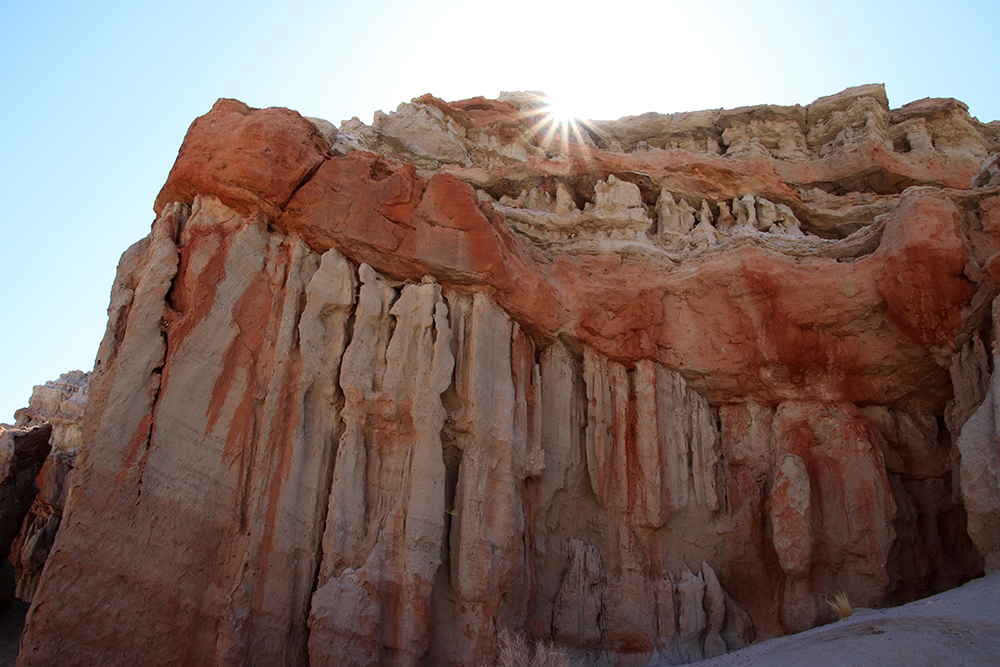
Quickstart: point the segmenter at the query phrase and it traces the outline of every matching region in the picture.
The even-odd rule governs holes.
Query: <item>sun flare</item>
[[[538,108],[532,130],[539,138],[539,146],[548,151],[554,151],[565,154],[569,153],[571,145],[582,148],[586,153],[586,147],[592,143],[586,129],[590,124],[576,115],[570,106],[563,101],[546,96],[541,96],[539,100],[544,103]]]
[[[543,112],[554,122],[559,123],[569,123],[575,121],[576,116],[568,105],[561,101],[549,98]]]

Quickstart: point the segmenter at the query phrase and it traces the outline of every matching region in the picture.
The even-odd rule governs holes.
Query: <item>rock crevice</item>
[[[807,629],[830,618],[825,598],[841,590],[857,605],[896,604],[952,587],[998,566],[998,485],[990,304],[1000,289],[993,181],[975,177],[999,134],[947,101],[924,101],[891,111],[881,87],[868,85],[800,107],[764,107],[593,123],[573,139],[539,132],[540,106],[525,95],[447,103],[425,95],[366,126],[355,120],[338,128],[284,109],[256,110],[226,99],[193,124],[159,199],[152,234],[124,253],[112,292],[108,328],[95,365],[71,495],[43,571],[24,586],[35,591],[20,664],[248,665],[461,665],[489,663],[504,630],[555,641],[579,659],[617,664],[700,661],[764,637]]]

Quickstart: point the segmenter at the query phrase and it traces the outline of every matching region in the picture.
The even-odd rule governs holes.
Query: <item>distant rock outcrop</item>
[[[37,491],[35,481],[50,450],[49,441],[53,427],[47,423],[28,428],[13,428],[7,425],[0,425],[0,560],[0,603],[6,604],[15,598],[17,575],[8,557],[31,506]]]
[[[71,480],[70,476],[83,444],[82,421],[88,395],[90,372],[72,371],[61,375],[59,379],[35,387],[28,406],[17,411],[15,415],[17,428],[30,428],[47,424],[51,426],[50,449],[35,480],[38,489],[10,551],[9,559],[13,565],[17,581],[16,596],[23,601],[31,601],[61,522]]]
[[[616,665],[693,661],[739,648],[755,638],[808,629],[830,616],[825,597],[842,590],[859,607],[899,603],[945,590],[1000,566],[1000,487],[998,483],[993,308],[1000,286],[1000,192],[988,157],[1000,150],[1000,123],[980,124],[955,100],[923,100],[891,111],[882,86],[862,86],[800,107],[758,107],[556,125],[530,94],[447,103],[425,95],[366,125],[354,118],[339,128],[285,109],[257,109],[226,99],[193,123],[157,202],[152,233],[124,253],[112,288],[108,329],[98,354],[83,429],[84,447],[64,520],[34,596],[19,665],[468,665],[489,663],[502,630],[556,642],[581,659]]]

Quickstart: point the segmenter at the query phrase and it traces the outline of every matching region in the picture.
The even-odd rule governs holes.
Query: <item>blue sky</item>
[[[1000,3],[993,2],[619,2],[511,1],[500,3],[416,2],[239,2],[105,3],[5,0],[0,6],[0,185],[3,256],[0,273],[0,421],[12,421],[14,409],[26,404],[32,387],[73,368],[90,369],[105,326],[108,297],[119,254],[150,230],[153,200],[166,177],[189,124],[221,97],[235,97],[255,107],[284,106],[337,122],[356,115],[369,124],[376,109],[388,110],[427,91],[448,100],[515,90],[545,90],[584,117],[612,118],[649,111],[669,112],[757,104],[803,104],[853,85],[884,82],[893,107],[924,97],[956,97],[983,121],[1000,119],[1000,77],[996,72],[996,26],[1000,24]]]

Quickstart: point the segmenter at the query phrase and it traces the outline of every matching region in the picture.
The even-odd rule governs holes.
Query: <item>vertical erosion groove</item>
[[[701,660],[765,635],[805,629],[829,619],[823,597],[841,587],[855,604],[876,605],[921,597],[1000,566],[1000,519],[996,443],[1000,379],[992,375],[1000,302],[994,303],[1000,238],[995,173],[975,175],[997,142],[956,103],[930,99],[890,112],[883,87],[865,86],[802,106],[637,117],[602,124],[603,150],[565,143],[559,156],[523,123],[519,98],[454,102],[420,97],[368,126],[349,120],[331,152],[295,112],[222,101],[192,126],[161,196],[193,203],[164,205],[150,235],[123,255],[85,429],[91,449],[23,642],[47,666],[64,655],[165,663],[455,666],[490,661],[499,630],[572,644],[593,662]]]
[[[190,207],[181,203],[174,203],[167,207],[154,225],[148,263],[155,271],[163,267],[168,269],[158,282],[166,284],[145,285],[146,277],[141,278],[136,290],[145,288],[156,293],[162,292],[162,314],[157,325],[159,360],[149,375],[156,378],[154,388],[149,398],[149,417],[144,434],[140,436],[142,443],[139,458],[135,462],[136,450],[129,451],[129,455],[138,468],[135,484],[136,492],[135,505],[140,505],[146,461],[154,442],[159,400],[166,378],[164,371],[170,353],[167,329],[169,322],[171,297],[177,277],[180,258],[179,242],[184,225],[191,213]],[[114,349],[118,349],[124,339],[124,331],[121,337],[116,329],[114,340]],[[128,329],[127,320],[123,331]],[[136,433],[133,439],[140,435]]]
[[[344,429],[341,413],[344,407],[344,397],[339,387],[340,366],[344,352],[353,335],[357,297],[356,284],[356,268],[333,250],[323,255],[303,291],[298,336],[303,378],[309,378],[303,399],[303,430],[305,438],[321,450],[323,471],[319,482],[315,508],[317,519],[314,567],[310,580],[303,632],[305,647],[303,660],[308,664],[310,660],[309,644],[312,630],[309,621],[313,598],[320,585],[324,558],[324,536],[327,530],[330,499],[337,459],[337,446]]]

